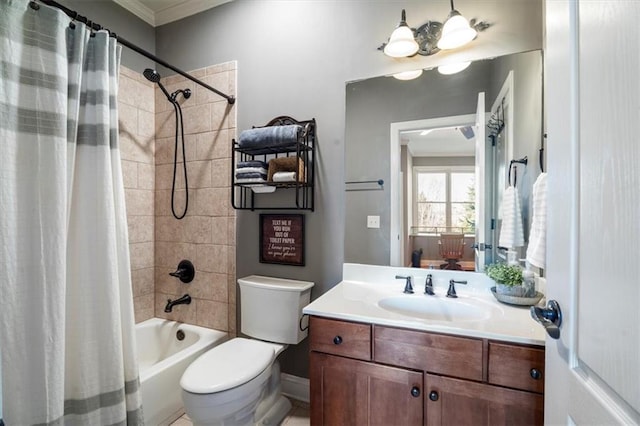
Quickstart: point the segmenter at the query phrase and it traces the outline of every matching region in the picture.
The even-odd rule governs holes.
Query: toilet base
[[[257,419],[254,418],[256,421],[255,425],[258,426],[273,425],[277,425],[281,424],[284,419],[291,409],[292,405],[288,399],[281,395],[280,395],[275,402],[263,416]],[[256,413],[258,414],[260,407]]]

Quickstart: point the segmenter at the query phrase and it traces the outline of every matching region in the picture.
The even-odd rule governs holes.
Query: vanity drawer
[[[374,360],[377,362],[444,375],[479,381],[483,381],[483,342],[479,339],[452,336],[380,326],[374,326]]]
[[[320,352],[364,360],[371,360],[371,326],[368,324],[354,323],[311,316],[310,321],[310,350]]]
[[[544,389],[544,373],[545,353],[543,348],[523,346],[494,342],[489,342],[488,382],[494,384],[539,393],[543,393]]]

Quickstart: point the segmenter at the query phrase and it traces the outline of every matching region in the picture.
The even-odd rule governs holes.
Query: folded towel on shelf
[[[268,163],[264,161],[255,160],[252,160],[248,161],[240,161],[238,162],[236,167],[239,168],[253,168],[255,167],[267,169],[268,167]]]
[[[509,249],[524,246],[524,241],[522,217],[518,191],[516,187],[510,186],[504,191],[502,202],[500,209],[502,220],[499,239],[499,246],[505,247]]]
[[[236,172],[235,176],[236,180],[241,179],[249,179],[258,178],[262,179],[266,182],[267,176],[267,175],[263,173],[257,172]]]
[[[236,168],[235,172],[236,174],[241,173],[249,173],[253,172],[260,173],[265,175],[269,174],[267,168],[261,167],[244,167],[242,168]]]
[[[262,183],[266,183],[266,179],[265,179],[261,177],[257,177],[249,178],[251,177],[247,177],[243,178],[237,178],[234,183],[242,184],[246,184],[253,183],[258,184]]]
[[[298,137],[302,130],[302,126],[298,125],[285,125],[281,126],[273,126],[250,129],[242,131],[239,137],[238,143],[238,147],[243,148],[278,147],[279,148],[295,145],[298,141]]]
[[[268,181],[274,181],[273,177],[276,173],[283,172],[297,172],[298,180],[301,182],[305,182],[305,167],[304,162],[301,158],[294,156],[290,157],[283,157],[271,159],[269,162],[268,173]]]
[[[293,172],[277,172],[273,174],[272,179],[273,182],[295,182],[296,180],[296,172],[291,171]]]
[[[533,186],[532,193],[532,222],[529,237],[529,241],[526,254],[526,259],[530,264],[539,268],[545,268],[546,246],[546,228],[547,218],[546,214],[547,198],[547,173],[541,173],[536,180]]]

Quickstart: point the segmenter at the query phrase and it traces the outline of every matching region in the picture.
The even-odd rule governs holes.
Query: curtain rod
[[[97,31],[104,30],[108,31],[119,43],[128,48],[181,75],[207,89],[219,95],[227,100],[229,104],[234,104],[236,100],[234,96],[227,95],[185,72],[170,64],[160,58],[119,36],[115,33],[85,17],[53,0],[38,0],[47,5],[60,9],[72,19],[84,23],[92,29]],[[32,0],[31,4],[35,4]]]

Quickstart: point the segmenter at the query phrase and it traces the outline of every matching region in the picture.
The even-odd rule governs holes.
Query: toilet
[[[180,382],[185,411],[195,426],[214,425],[222,426],[233,425],[279,425],[291,408],[291,404],[281,393],[279,362],[275,358],[290,344],[297,344],[307,336],[307,330],[302,330],[302,308],[310,302],[310,293],[314,283],[280,278],[253,275],[239,279],[241,315],[241,332],[251,338],[238,337],[214,347],[197,358],[185,371]]]

